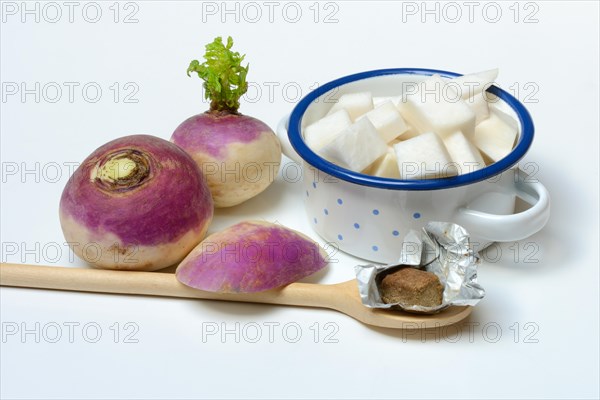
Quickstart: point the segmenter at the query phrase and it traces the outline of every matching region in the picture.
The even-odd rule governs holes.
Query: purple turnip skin
[[[225,111],[209,111],[189,118],[178,126],[171,137],[171,141],[189,153],[199,166],[206,177],[216,207],[221,208],[237,205],[257,195],[266,189],[276,177],[281,159],[281,146],[274,132],[265,124],[259,120],[249,116]]]
[[[64,235],[76,255],[99,268],[149,271],[164,268],[180,261],[196,245],[202,240],[213,217],[213,202],[205,179],[196,164],[186,152],[166,140],[147,135],[133,135],[114,140],[96,149],[76,170],[64,189],[60,202],[60,220]],[[123,167],[119,176],[112,175],[119,165]],[[125,164],[114,164],[118,159]]]
[[[246,221],[209,236],[203,241],[181,262],[176,271],[176,277],[182,283],[193,288],[211,292],[234,293],[245,293],[265,291],[289,284],[319,271],[327,265],[327,256],[317,243],[301,233],[282,226],[260,221]]]
[[[232,143],[248,144],[254,142],[263,134],[272,132],[270,128],[263,122],[255,118],[240,114],[234,114],[226,112],[206,112],[191,117],[184,121],[175,131],[172,136],[171,140],[181,147],[188,151],[196,152],[201,151],[217,159],[225,159],[227,156],[228,145]]]

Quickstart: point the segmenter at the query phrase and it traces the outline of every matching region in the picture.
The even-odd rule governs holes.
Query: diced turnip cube
[[[404,120],[408,128],[406,132],[402,134],[402,136],[398,139],[405,140],[418,136],[421,133],[413,126],[409,120],[410,114],[406,106],[405,102],[400,101],[396,105],[397,108]]]
[[[334,140],[339,133],[352,124],[350,117],[346,110],[340,110],[332,114],[325,116],[314,123],[304,128],[304,138],[305,142],[313,151],[317,152],[325,146]]]
[[[465,101],[467,104],[475,114],[475,124],[477,125],[481,122],[489,117],[489,106],[484,94],[483,93],[479,93],[470,98]]]
[[[373,125],[368,118],[362,118],[342,131],[331,143],[322,148],[320,155],[324,158],[330,161],[357,172],[362,171],[380,157],[385,154],[388,148],[386,144],[381,138]]]
[[[452,160],[453,161],[458,164],[459,174],[463,174],[475,171],[485,167],[485,163],[478,149],[459,131],[458,131],[444,138],[444,144]]]
[[[460,92],[461,98],[466,99],[480,93],[488,88],[494,83],[498,75],[498,69],[493,69],[471,74],[465,75],[452,79],[452,82],[458,85],[452,85],[453,87],[457,87]]]
[[[395,106],[399,104],[401,102],[402,96],[386,96],[382,97],[373,97],[373,105],[375,108],[384,103],[388,101],[392,101],[392,102]]]
[[[409,126],[408,130],[397,139],[402,140],[406,140],[419,136],[419,132],[414,128]]]
[[[489,118],[481,122],[475,129],[474,138],[473,142],[483,154],[495,162],[507,156],[512,151],[518,132],[518,124],[512,117],[498,110],[493,110],[490,114]]]
[[[406,107],[406,99],[402,99],[401,97],[401,100],[395,104],[398,110],[404,119],[406,120],[409,113]]]
[[[399,112],[392,102],[393,101],[387,101],[376,108],[366,113],[364,117],[368,118],[377,130],[383,140],[388,143],[395,139],[408,130],[408,128]]]
[[[427,132],[408,140],[401,141],[393,146],[396,154],[401,179],[423,179],[438,178],[456,175],[457,173],[456,164],[454,164],[448,152],[439,136],[432,132]]]
[[[409,124],[415,128],[419,133],[434,132],[442,138],[459,130],[469,137],[473,134],[475,123],[475,114],[467,104],[450,88],[445,86],[446,82],[438,75],[434,75],[419,84],[417,93],[407,95],[406,100],[399,109],[401,113]]]
[[[394,149],[390,146],[385,154],[375,161],[365,172],[370,175],[387,178],[396,179],[400,179],[400,176],[398,167],[397,158]]]
[[[328,114],[332,114],[344,108],[348,113],[352,121],[354,121],[362,115],[373,109],[373,102],[371,92],[359,92],[355,93],[345,94],[341,96],[337,102],[333,105]]]

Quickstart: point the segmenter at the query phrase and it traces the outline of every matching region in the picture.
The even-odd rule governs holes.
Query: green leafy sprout
[[[204,81],[203,86],[205,90],[205,98],[210,99],[211,103],[210,107],[211,111],[223,111],[236,113],[240,105],[239,99],[248,89],[246,78],[249,67],[247,63],[245,67],[241,65],[245,55],[241,55],[237,52],[230,51],[233,45],[233,39],[228,37],[226,46],[223,42],[221,37],[216,37],[213,41],[205,46],[206,50],[204,57],[205,61],[201,64],[198,60],[192,60],[186,72],[189,77],[191,72],[196,72],[200,78]]]

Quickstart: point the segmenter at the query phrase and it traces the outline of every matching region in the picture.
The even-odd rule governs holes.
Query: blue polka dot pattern
[[[355,224],[353,225],[355,229],[359,229],[360,227],[361,226],[357,223],[353,223]]]
[[[338,204],[341,205],[343,204],[343,200],[340,198],[338,198],[337,201]]]
[[[418,212],[416,212],[413,214],[413,218],[415,219],[419,219],[421,216],[422,215]]]
[[[398,236],[399,234],[400,233],[396,230],[395,230],[392,232],[393,236]]]
[[[306,191],[306,196],[309,197],[309,193],[310,192]]]
[[[378,251],[379,250],[378,246],[374,245],[372,247],[373,252],[374,251]]]
[[[315,190],[317,186],[317,183],[315,182],[313,182],[312,185]]]
[[[380,213],[378,209],[375,209],[372,211],[373,215],[379,215],[379,213]]]
[[[329,215],[329,213],[327,209],[324,209],[323,211],[325,215]]]
[[[318,223],[317,218],[314,218],[313,220],[316,225]]]
[[[343,236],[341,234],[337,234],[339,235],[337,236],[339,240],[343,240]]]

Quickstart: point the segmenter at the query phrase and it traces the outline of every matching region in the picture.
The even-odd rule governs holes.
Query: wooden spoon
[[[162,296],[244,302],[310,307],[327,308],[344,313],[366,324],[380,327],[402,329],[416,329],[433,328],[450,325],[461,321],[471,313],[472,307],[450,307],[437,314],[430,315],[414,314],[383,309],[373,309],[366,307],[361,303],[356,280],[330,285],[302,283],[293,283],[279,289],[256,293],[242,293],[236,294],[207,292],[188,287],[177,281],[174,274],[168,273],[106,270],[64,267],[54,267],[1,263],[0,268],[0,286],[6,286],[90,292]]]

